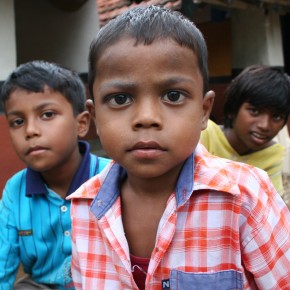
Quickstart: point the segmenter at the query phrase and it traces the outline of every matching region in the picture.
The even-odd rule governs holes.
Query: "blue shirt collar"
[[[81,163],[73,179],[66,196],[70,195],[72,193],[90,178],[90,146],[88,142],[84,141],[79,141],[78,144],[80,153],[84,156]],[[28,167],[26,177],[26,196],[31,197],[35,195],[44,194],[49,194],[47,189],[43,178],[40,173]]]
[[[190,197],[193,191],[194,187],[194,158],[195,152],[188,157],[183,166],[177,182],[176,190],[176,194],[177,206],[178,207],[184,204]]]
[[[120,185],[122,181],[126,176],[126,172],[125,169],[116,163],[114,163],[107,175],[96,197],[93,201],[91,205],[91,210],[97,218],[100,218],[109,210],[120,194]],[[194,183],[194,153],[188,157],[184,163],[177,182],[175,193],[177,203],[177,207],[179,207],[185,203],[191,195],[193,191]]]

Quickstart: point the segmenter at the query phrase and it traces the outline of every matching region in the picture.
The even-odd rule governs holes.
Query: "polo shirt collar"
[[[83,155],[82,161],[74,177],[73,178],[66,196],[70,195],[72,193],[90,178],[90,146],[88,142],[84,141],[79,141],[78,144],[80,153]],[[29,197],[36,196],[42,194],[49,194],[43,178],[40,173],[28,167],[26,177],[26,196]]]

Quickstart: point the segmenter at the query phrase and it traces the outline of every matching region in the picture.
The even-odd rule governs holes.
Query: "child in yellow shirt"
[[[246,163],[260,168],[266,171],[276,189],[281,195],[283,194],[282,169],[285,150],[283,146],[273,140],[274,138],[287,122],[290,108],[290,84],[289,77],[277,69],[261,65],[253,65],[243,70],[231,83],[226,91],[224,110],[224,125],[220,126],[211,121],[208,122],[208,126],[206,130],[202,131],[200,141],[207,149],[211,153],[218,156]]]

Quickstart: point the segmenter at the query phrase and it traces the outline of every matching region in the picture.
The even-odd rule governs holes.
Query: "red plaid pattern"
[[[180,277],[185,273],[194,279],[203,279],[204,287],[199,289],[211,289],[206,286],[212,274],[218,273],[224,275],[234,273],[232,280],[237,286],[229,289],[290,289],[290,230],[289,225],[290,217],[288,208],[274,188],[265,172],[251,166],[212,156],[199,144],[194,155],[194,187],[190,196],[185,199],[180,195],[178,200],[175,192],[171,195],[159,225],[155,248],[152,253],[146,280],[146,290],[162,289],[161,280],[170,279],[171,289],[175,289],[172,283],[183,283],[182,278],[173,280],[175,276]],[[112,194],[113,204],[100,216],[96,217],[91,207],[92,199],[96,198],[105,179],[115,164],[111,163],[102,173],[89,180],[71,196],[72,200],[72,241],[73,245],[72,272],[76,289],[123,289],[138,289],[132,276],[128,245],[124,233],[122,222],[120,197],[113,198],[113,191],[107,190],[108,199]],[[101,200],[95,199],[95,206],[102,208]],[[215,289],[224,289],[221,282],[221,288],[216,284]],[[198,289],[196,288],[181,288],[185,289]],[[180,179],[184,178],[181,173]]]

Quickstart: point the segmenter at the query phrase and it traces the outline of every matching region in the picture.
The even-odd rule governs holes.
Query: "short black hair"
[[[287,121],[290,110],[290,80],[289,76],[279,69],[264,65],[255,64],[247,67],[235,78],[232,81],[227,88],[225,92],[224,117],[224,126],[227,128],[231,128],[233,124],[233,121],[237,115],[240,108],[243,103],[247,102],[258,108],[265,109],[270,109],[273,113],[285,116],[285,124]]]
[[[28,62],[17,67],[7,78],[4,82],[1,89],[1,99],[5,112],[5,103],[13,92],[18,89],[22,89],[28,92],[44,92],[45,87],[47,87],[53,91],[58,92],[66,98],[72,106],[74,115],[77,115],[85,110],[85,104],[86,96],[84,84],[77,73],[58,64],[39,60]]]
[[[194,24],[179,12],[162,7],[153,5],[151,6],[139,6],[131,9],[113,19],[100,29],[96,37],[91,43],[89,57],[89,70],[88,74],[89,92],[93,98],[93,83],[98,74],[96,70],[97,63],[104,50],[118,41],[122,38],[129,37],[136,40],[135,45],[141,43],[145,45],[151,45],[155,40],[172,39],[180,45],[193,50],[196,55],[198,60],[198,64],[203,80],[203,92],[208,92],[208,54],[206,44],[202,34]]]

